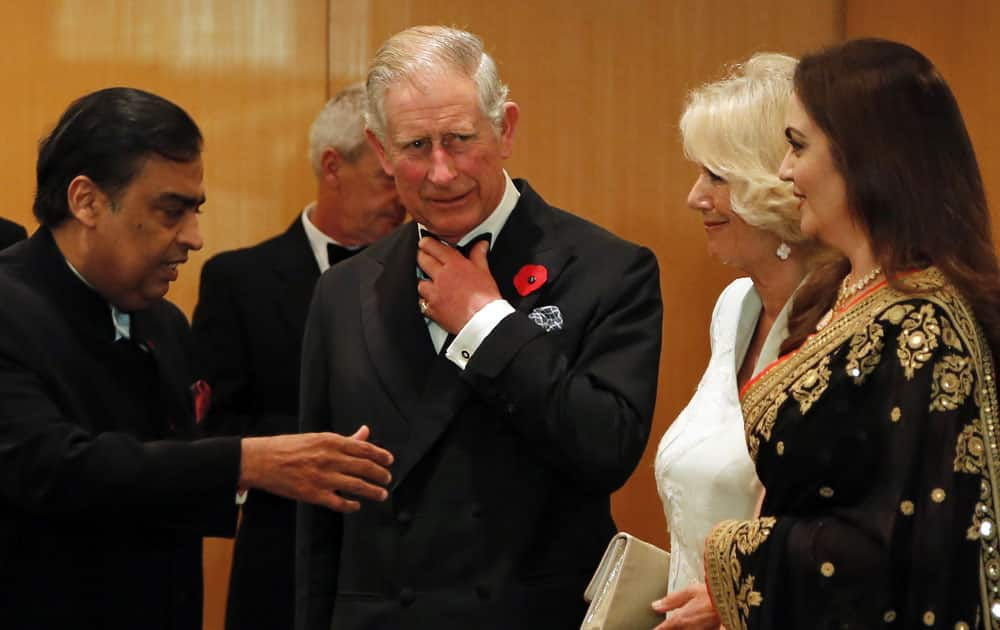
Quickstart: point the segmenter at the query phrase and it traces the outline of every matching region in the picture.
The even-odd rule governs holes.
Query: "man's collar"
[[[119,310],[115,305],[108,303],[110,309],[112,322],[115,333],[114,341],[124,338],[129,339],[131,335],[131,317],[129,313]],[[88,287],[96,292],[95,288],[72,264],[69,260],[64,258],[66,264],[75,276]]]
[[[301,220],[311,249],[318,266],[321,273],[325,271],[329,268],[329,257],[327,251],[327,245],[331,243],[345,249],[352,250],[359,249],[359,246],[347,246],[340,243],[323,232],[312,223],[310,216],[314,210],[316,205],[315,200],[304,208],[301,216]]]
[[[505,185],[504,193],[498,205],[490,215],[482,222],[463,236],[456,245],[462,247],[486,232],[492,235],[490,249],[493,246],[511,214],[519,199],[520,194],[508,174],[503,170]],[[428,231],[426,227],[418,223],[418,239],[421,230]]]

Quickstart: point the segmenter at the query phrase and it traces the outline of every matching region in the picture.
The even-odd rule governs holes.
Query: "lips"
[[[171,261],[163,263],[163,265],[170,280],[177,280],[179,273],[179,266],[185,263],[187,259],[180,259],[182,260]]]
[[[470,193],[466,192],[455,196],[443,197],[435,197],[427,199],[432,203],[438,205],[456,205],[462,203],[467,198]]]
[[[717,227],[728,224],[730,221],[724,220],[722,221],[703,221],[703,225],[705,229]]]

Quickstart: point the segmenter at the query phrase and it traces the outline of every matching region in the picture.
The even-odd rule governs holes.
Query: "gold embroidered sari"
[[[935,268],[908,275],[905,281],[920,293],[902,293],[883,283],[862,295],[824,329],[807,340],[799,350],[777,362],[747,387],[742,402],[748,447],[767,491],[760,518],[752,521],[726,521],[715,526],[706,542],[706,572],[709,591],[727,629],[870,628],[882,627],[1000,628],[1000,563],[996,527],[1000,462],[993,360],[989,347],[966,302]]]

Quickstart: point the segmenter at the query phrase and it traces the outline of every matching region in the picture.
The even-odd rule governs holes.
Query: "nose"
[[[778,174],[779,178],[784,181],[791,182],[793,181],[793,174],[792,163],[794,158],[791,147],[789,147],[779,167]]]
[[[445,185],[455,179],[457,173],[454,167],[454,161],[452,157],[443,146],[435,146],[431,152],[431,163],[428,175],[429,181],[435,185],[440,186]]]
[[[198,214],[194,211],[185,212],[185,217],[177,238],[177,242],[188,250],[199,250],[203,248],[204,243],[200,233]]]
[[[702,173],[695,181],[687,197],[687,206],[693,210],[700,211],[711,209],[711,198],[707,191],[705,183],[706,176]]]

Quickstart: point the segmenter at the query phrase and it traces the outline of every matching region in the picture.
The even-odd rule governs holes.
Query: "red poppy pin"
[[[201,423],[207,415],[211,405],[211,387],[205,380],[201,379],[192,384],[191,389],[194,399],[195,419],[197,423]]]
[[[548,275],[547,270],[544,266],[535,264],[529,264],[523,266],[517,273],[513,280],[514,285],[519,294],[523,297],[539,289],[547,281]]]

